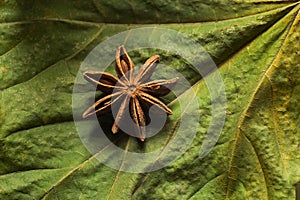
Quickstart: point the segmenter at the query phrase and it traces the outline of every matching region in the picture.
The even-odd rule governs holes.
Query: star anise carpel
[[[134,77],[134,64],[126,51],[125,46],[119,46],[116,51],[116,71],[118,78],[111,74],[106,72],[88,71],[84,73],[84,78],[89,82],[97,86],[97,90],[99,90],[106,95],[97,101],[83,113],[82,117],[86,118],[96,113],[101,114],[111,110],[112,106],[116,106],[118,111],[115,117],[115,121],[111,129],[113,133],[117,133],[121,123],[125,115],[125,112],[129,112],[132,119],[135,125],[135,131],[141,141],[144,141],[146,134],[146,115],[149,108],[154,105],[164,112],[170,115],[173,112],[158,98],[169,93],[171,89],[176,83],[178,81],[178,77],[167,80],[150,80],[150,79],[160,60],[159,55],[155,55],[146,60],[145,64],[143,64],[136,75]]]

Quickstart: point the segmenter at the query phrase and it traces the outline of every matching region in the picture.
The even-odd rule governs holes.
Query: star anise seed
[[[118,78],[106,72],[88,71],[84,73],[84,78],[91,83],[97,86],[97,90],[100,90],[107,95],[97,101],[83,113],[82,117],[86,118],[96,113],[101,114],[111,110],[111,106],[118,106],[118,110],[112,129],[112,133],[117,133],[119,129],[119,125],[127,109],[129,109],[132,118],[137,128],[137,133],[141,141],[145,141],[146,131],[146,119],[145,112],[146,114],[145,106],[141,105],[148,105],[148,109],[151,105],[155,105],[167,114],[172,114],[172,111],[158,98],[169,93],[171,88],[175,85],[178,80],[178,77],[167,80],[157,80],[149,81],[152,75],[159,62],[159,55],[151,56],[140,69],[135,78],[134,75],[134,64],[130,58],[124,46],[120,46],[116,51],[116,71]]]

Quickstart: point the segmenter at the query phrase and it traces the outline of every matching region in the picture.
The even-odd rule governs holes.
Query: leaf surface
[[[300,129],[300,94],[300,17],[299,12],[300,6],[298,1],[255,1],[251,0],[237,1],[218,0],[178,2],[168,1],[108,1],[58,1],[18,1],[0,2],[0,138],[0,199],[296,199],[295,186],[300,180]],[[117,33],[139,27],[150,27],[169,28],[185,34],[200,43],[212,57],[217,65],[226,89],[226,120],[220,137],[214,149],[204,158],[199,159],[199,152],[211,120],[211,101],[209,92],[204,80],[191,68],[190,64],[175,56],[161,54],[167,64],[182,74],[193,86],[199,105],[200,116],[191,116],[190,125],[199,124],[197,131],[197,135],[188,150],[177,160],[170,165],[160,170],[143,174],[133,174],[112,169],[100,163],[96,157],[106,153],[100,151],[93,155],[88,152],[79,137],[73,119],[73,111],[79,115],[89,106],[84,99],[81,106],[72,108],[72,93],[76,75],[82,61],[96,45]],[[171,94],[165,98],[174,113],[160,133],[154,137],[147,139],[143,147],[134,139],[120,133],[112,138],[117,139],[116,144],[125,149],[124,158],[129,155],[125,152],[150,152],[159,148],[163,154],[167,143],[175,137],[181,117],[189,114],[188,109],[183,113],[178,102]],[[129,53],[134,62],[143,62],[150,56],[149,52],[141,50]],[[191,89],[183,92],[179,98],[184,102],[189,102]],[[89,121],[81,121],[87,133],[93,133],[93,127],[89,127]],[[113,122],[110,118],[102,119],[108,132]],[[214,79],[217,73],[211,73],[205,78]],[[111,154],[111,161],[120,159]],[[73,94],[79,97],[84,94]]]

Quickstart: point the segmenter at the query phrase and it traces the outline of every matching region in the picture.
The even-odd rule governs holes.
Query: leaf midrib
[[[273,65],[276,60],[277,57],[281,51],[289,35],[292,25],[293,25],[298,14],[296,14],[290,23],[288,27],[288,30],[285,36],[283,41],[278,49],[278,50],[272,61],[263,75],[253,93],[251,94],[253,94],[250,99],[246,106],[245,110],[241,113],[241,116],[238,122],[236,133],[234,138],[235,138],[233,146],[231,156],[232,154],[231,159],[229,163],[228,177],[228,181],[226,195],[226,199],[229,199],[229,195],[230,189],[229,191],[230,185],[229,187],[230,179],[229,174],[232,169],[234,169],[233,165],[233,161],[235,157],[235,153],[238,146],[237,142],[241,137],[241,135],[244,135],[251,145],[251,146],[255,151],[255,149],[249,138],[241,132],[241,128],[243,124],[248,112],[251,106],[251,104],[255,99],[255,97],[258,93],[262,85],[267,78],[269,81],[268,75],[269,71],[276,65]],[[262,170],[264,176],[264,180],[267,193],[267,199],[268,197],[268,190],[266,177],[264,169],[262,166],[260,156],[256,153],[258,152],[254,151],[257,157]],[[299,6],[294,9],[298,10],[300,6]],[[283,160],[281,160],[283,164],[283,166],[285,166]]]

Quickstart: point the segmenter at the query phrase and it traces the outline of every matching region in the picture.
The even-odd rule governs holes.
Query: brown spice
[[[119,107],[112,129],[112,133],[117,133],[119,129],[118,125],[122,120],[126,107],[129,107],[130,114],[134,122],[138,128],[136,130],[141,141],[145,141],[146,129],[145,130],[146,123],[145,108],[141,104],[155,105],[168,114],[172,114],[172,112],[158,97],[163,96],[169,93],[171,88],[175,85],[178,80],[178,77],[168,80],[156,80],[150,81],[150,78],[159,62],[159,55],[151,56],[140,69],[135,78],[134,75],[134,65],[126,51],[125,46],[120,46],[116,51],[116,70],[118,78],[106,72],[88,71],[84,73],[84,78],[91,83],[96,85],[98,89],[107,95],[97,101],[83,113],[82,117],[86,118],[96,113],[101,114],[110,110],[111,106],[115,104]],[[117,104],[118,101],[122,103]]]

